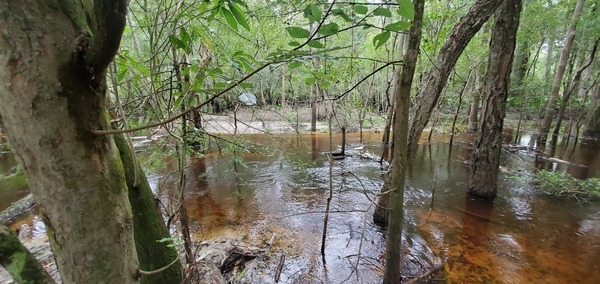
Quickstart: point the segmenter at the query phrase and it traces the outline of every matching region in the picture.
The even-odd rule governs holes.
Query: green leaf
[[[293,61],[287,64],[287,65],[289,69],[293,69],[298,68],[302,66],[302,62],[297,61]]]
[[[239,86],[243,88],[247,88],[250,89],[254,88],[254,85],[252,83],[242,82],[244,83],[240,83]]]
[[[169,41],[177,48],[181,49],[185,49],[185,45],[181,40],[174,36],[170,35],[169,37]]]
[[[128,69],[125,65],[124,68],[120,68],[119,72],[117,74],[117,80],[118,82],[122,82],[124,78],[127,73]]]
[[[318,41],[314,40],[309,40],[311,41],[308,41],[307,45],[314,48],[324,48],[325,46]]]
[[[328,24],[323,25],[318,29],[318,33],[325,35],[329,35],[337,33],[339,30],[339,26],[337,23],[333,22]]]
[[[411,25],[410,23],[402,21],[398,21],[398,22],[393,23],[385,26],[385,29],[390,31],[394,31],[396,32],[404,30],[409,28]]]
[[[231,12],[227,9],[226,8],[222,8],[221,11],[225,18],[227,22],[231,27],[237,31],[238,29],[237,22],[235,18]]]
[[[288,45],[293,46],[299,46],[300,44],[300,43],[296,41],[292,41],[288,43]]]
[[[332,13],[334,16],[338,16],[342,18],[347,22],[352,22],[352,19],[341,9],[334,9],[333,8]]]
[[[396,0],[399,6],[398,10],[398,14],[409,20],[414,20],[414,8],[413,4],[411,0]]]
[[[174,103],[174,108],[179,108],[182,102],[183,102],[183,98],[184,98],[183,96],[179,96]]]
[[[183,48],[186,52],[189,51],[189,47],[191,46],[191,41],[190,36],[186,29],[183,26],[180,30],[180,36],[181,40],[185,46],[185,48]]]
[[[310,22],[310,23],[319,21],[320,19],[321,21],[322,14],[319,8],[314,4],[310,4],[303,10],[304,12],[304,17],[308,19]]]
[[[236,5],[230,3],[229,5],[230,9],[231,12],[239,24],[244,28],[249,31],[250,31],[250,28],[247,22],[245,15],[241,9]]]
[[[354,11],[358,14],[366,14],[368,12],[368,8],[366,6],[360,5],[355,5],[354,7]]]
[[[380,7],[374,10],[373,15],[378,16],[391,17],[392,15],[389,9]]]
[[[328,81],[322,81],[318,83],[319,87],[323,88],[321,89],[326,89],[330,86],[330,82]]]
[[[286,27],[286,29],[292,38],[307,38],[310,36],[310,32],[308,30],[298,27]]]
[[[195,106],[197,101],[196,96],[191,96],[188,98],[188,102],[187,106]]]
[[[312,77],[308,77],[310,78],[305,79],[305,83],[308,85],[310,85],[314,84],[317,80],[317,78]]]
[[[376,49],[380,47],[387,42],[390,37],[391,33],[390,31],[385,31],[380,34],[375,36],[373,39],[373,44],[374,44]]]

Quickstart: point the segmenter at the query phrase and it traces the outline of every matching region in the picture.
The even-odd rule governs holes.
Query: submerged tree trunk
[[[516,36],[521,8],[521,0],[505,0],[496,13],[494,26],[492,31],[483,103],[482,108],[482,117],[477,134],[471,166],[472,172],[468,189],[469,193],[486,198],[492,198],[496,196],[500,156],[502,144],[502,135],[503,123],[508,92],[509,78],[513,60]]]
[[[127,1],[117,0],[95,1],[88,5],[77,5],[73,2],[45,0],[41,1],[0,1],[0,72],[0,108],[10,141],[27,176],[30,188],[36,200],[63,283],[137,283],[138,262],[134,240],[132,219],[124,173],[112,137],[93,134],[92,129],[109,129],[106,101],[106,69],[117,51],[125,23]]]
[[[6,269],[14,280],[18,283],[39,283],[43,284],[48,283],[56,283],[37,260],[34,255],[29,252],[20,242],[17,234],[13,233],[4,225],[0,225],[0,265]]]
[[[538,139],[538,147],[542,152],[545,148],[548,134],[554,117],[556,113],[556,103],[557,103],[563,77],[565,72],[569,57],[571,48],[574,42],[577,23],[579,17],[583,9],[584,4],[584,0],[578,0],[572,16],[571,23],[567,29],[565,43],[561,53],[551,90],[544,117],[540,127]]]
[[[412,124],[410,130],[408,152],[409,161],[413,159],[419,138],[422,132],[425,128],[434,109],[437,103],[441,93],[446,84],[448,76],[454,67],[459,57],[471,39],[488,19],[500,4],[503,0],[478,0],[453,28],[440,50],[439,56],[436,59],[433,66],[425,76],[421,83],[416,103],[411,110],[412,118]]]
[[[166,246],[171,242],[159,242],[159,240],[171,237],[165,223],[144,172],[139,164],[135,165],[136,161],[128,144],[123,134],[117,134],[113,136],[118,149],[125,173],[128,190],[129,199],[132,209],[134,225],[134,233],[137,253],[140,263],[140,269],[147,271],[156,270],[166,266],[178,257],[178,253],[175,247]],[[178,261],[162,272],[151,275],[144,275],[142,278],[142,283],[179,283],[183,280],[182,262]],[[135,184],[136,180],[137,175],[137,185]]]

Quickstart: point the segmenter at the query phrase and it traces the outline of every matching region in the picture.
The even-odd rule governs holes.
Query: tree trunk
[[[593,88],[594,92],[593,99],[591,100],[583,133],[581,138],[588,139],[600,139],[600,85],[595,85],[597,86]]]
[[[522,96],[524,92],[523,91],[523,84],[528,68],[530,56],[530,42],[529,38],[527,38],[517,45],[515,53],[515,58],[514,62],[511,76],[512,88],[511,88],[514,96]]]
[[[575,75],[571,83],[569,88],[564,93],[561,102],[558,115],[557,121],[553,130],[553,140],[555,140],[558,136],[564,115],[566,107],[571,96],[575,90],[579,88],[582,73],[593,63],[600,38],[598,38],[594,43],[590,52],[590,55],[587,61],[580,67],[576,70]],[[567,133],[568,136],[571,133]]]
[[[312,132],[316,132],[317,128],[316,129],[317,115],[317,109],[319,93],[319,88],[317,84],[315,84],[317,83],[313,84],[311,90],[312,90],[311,99],[311,130]]]
[[[390,211],[388,223],[384,273],[383,278],[383,283],[399,283],[401,280],[401,247],[403,216],[403,201],[406,170],[408,166],[407,153],[408,123],[408,114],[410,106],[410,93],[420,46],[422,30],[422,22],[424,7],[424,0],[414,0],[414,18],[410,29],[407,50],[403,58],[404,65],[397,84],[394,89],[396,115],[394,121],[393,140],[394,144],[391,171],[391,191],[385,195],[389,198]]]
[[[30,188],[39,206],[40,215],[45,224],[47,233],[63,283],[137,283],[138,260],[135,247],[131,211],[124,174],[112,137],[94,135],[92,129],[109,129],[106,101],[106,68],[116,53],[125,23],[127,0],[96,1],[89,5],[77,5],[71,2],[46,0],[42,1],[0,1],[0,80],[0,108],[10,141],[27,176]]]
[[[159,240],[171,237],[168,229],[165,224],[160,210],[149,185],[145,174],[141,167],[133,157],[132,152],[123,134],[117,134],[113,136],[118,149],[125,173],[128,190],[129,199],[132,209],[134,225],[134,233],[137,253],[140,263],[140,269],[148,271],[156,270],[166,266],[178,257],[178,253],[175,247],[168,247],[169,242],[158,242]],[[167,269],[159,273],[151,275],[144,275],[142,278],[142,283],[181,283],[183,278],[181,262],[178,261]],[[135,184],[137,174],[137,186]]]
[[[286,79],[286,65],[283,65],[282,67],[281,80],[281,108],[284,109],[286,108],[286,87],[285,83]]]
[[[580,15],[583,9],[584,4],[584,0],[578,0],[572,16],[571,23],[567,29],[566,35],[565,44],[562,50],[553,83],[543,120],[541,124],[538,139],[538,146],[541,152],[544,150],[550,128],[554,117],[556,113],[556,102],[557,104],[561,84],[569,57],[571,48],[574,42],[577,22]]]
[[[13,233],[4,225],[0,225],[0,265],[6,269],[14,280],[18,283],[56,283],[37,260],[34,255],[29,252],[21,243],[17,235]]]
[[[413,107],[411,111],[412,117],[412,124],[410,130],[408,152],[409,161],[413,159],[419,138],[422,132],[425,128],[434,109],[437,103],[441,93],[446,84],[448,76],[454,67],[457,60],[470,40],[475,35],[496,9],[502,2],[502,0],[478,0],[452,29],[448,37],[442,46],[439,55],[436,59],[433,66],[422,81],[417,98],[417,102]]]
[[[508,93],[509,78],[511,70],[516,40],[516,36],[521,8],[521,0],[506,0],[496,12],[494,26],[492,31],[484,96],[482,108],[482,117],[477,134],[471,166],[472,172],[468,189],[469,193],[486,198],[492,198],[496,196],[500,156],[502,144],[502,138],[503,120],[505,116],[505,110]]]
[[[481,85],[482,67],[481,61],[477,66],[475,72],[475,82],[473,90],[473,96],[470,107],[468,121],[467,132],[473,133],[477,131],[478,119],[479,105],[482,89],[483,89]]]

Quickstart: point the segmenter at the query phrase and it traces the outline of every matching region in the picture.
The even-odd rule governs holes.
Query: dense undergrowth
[[[600,178],[591,178],[584,180],[579,180],[566,173],[562,173],[544,170],[540,170],[535,175],[535,181],[538,188],[545,194],[557,197],[565,197],[574,198],[580,201],[600,200]]]

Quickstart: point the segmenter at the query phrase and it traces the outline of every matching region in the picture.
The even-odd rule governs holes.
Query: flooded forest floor
[[[339,150],[341,139],[338,125],[347,125],[346,158],[332,161],[330,174],[328,122],[319,122],[316,133],[306,133],[310,128],[308,111],[292,112],[244,109],[234,116],[204,116],[205,130],[242,146],[231,148],[211,142],[205,155],[189,158],[185,194],[195,247],[195,274],[205,280],[211,278],[214,283],[347,283],[381,283],[385,247],[385,231],[372,223],[373,202],[383,185],[382,176],[388,168],[377,159],[383,152],[382,138],[383,116],[370,114],[365,118],[362,136],[355,116],[340,117],[334,122],[333,151]],[[451,148],[445,126],[437,126],[429,141],[429,132],[423,133],[415,160],[408,173],[405,197],[405,209],[403,274],[406,281],[437,267],[443,268],[428,278],[427,282],[464,283],[599,283],[600,273],[596,266],[600,259],[600,213],[597,203],[582,203],[572,199],[559,199],[541,194],[534,183],[534,172],[538,169],[566,172],[579,179],[600,177],[600,146],[596,143],[558,144],[554,152],[554,160],[537,161],[528,147],[534,136],[505,130],[505,143],[519,146],[503,152],[498,198],[491,202],[467,196],[472,135],[458,133]],[[145,163],[153,190],[167,210],[171,206],[176,179],[170,173],[175,165],[174,158],[163,153],[157,159],[154,154],[161,146],[154,139],[139,139],[138,143],[140,154]],[[34,250],[47,268],[55,272],[45,240],[44,224],[34,210],[11,221],[11,228],[19,231],[22,241]],[[2,198],[1,210],[27,194],[27,187],[0,182]],[[320,252],[326,201],[331,186],[333,192],[324,257]],[[232,251],[252,257],[240,258],[224,273],[227,280],[213,273],[232,255]],[[15,163],[11,153],[0,155],[0,170],[5,174]],[[10,283],[6,275],[0,274],[0,283]]]

